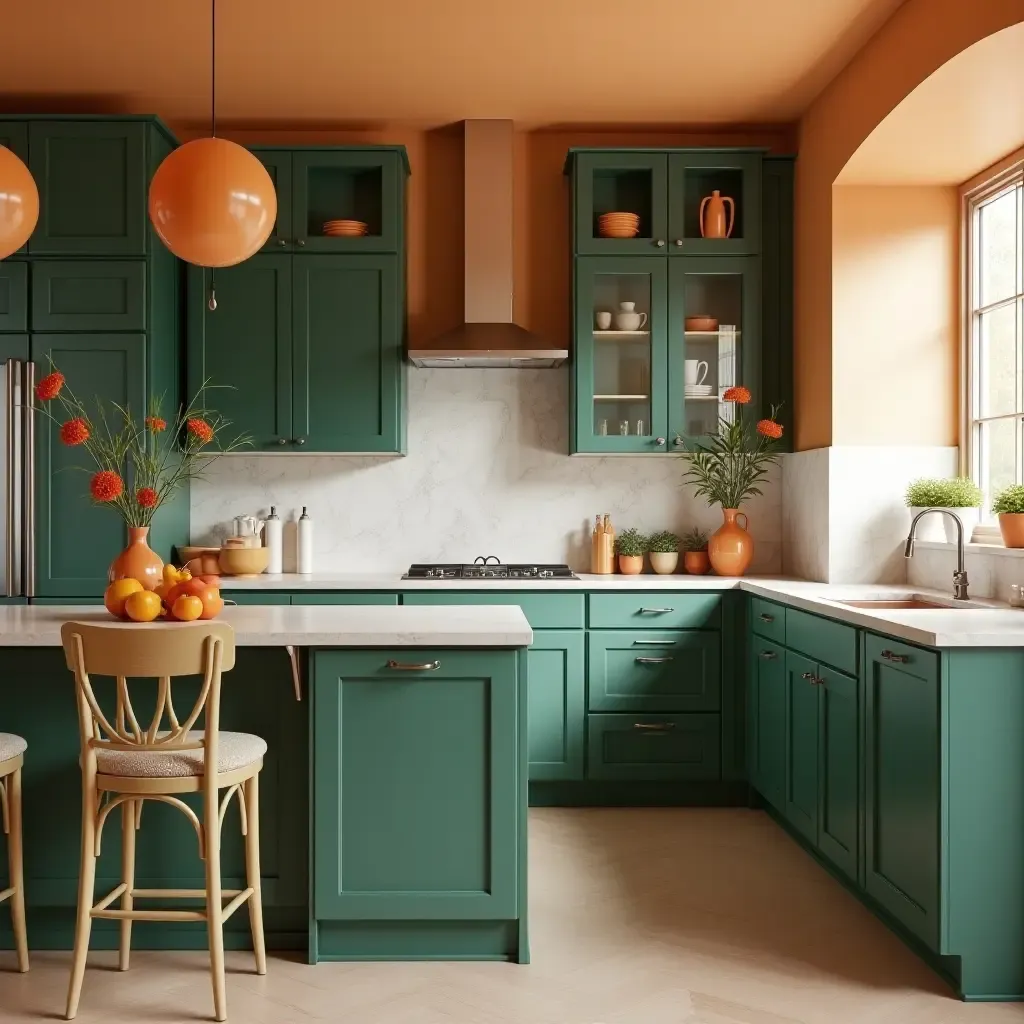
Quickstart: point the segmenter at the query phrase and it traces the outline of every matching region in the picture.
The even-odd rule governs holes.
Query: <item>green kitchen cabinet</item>
[[[626,631],[596,630],[588,633],[588,706],[590,711],[682,712],[687,711],[719,711],[721,695],[721,634],[716,631]]]
[[[91,596],[101,594],[106,585],[109,563],[126,543],[124,522],[115,510],[91,502],[87,497],[89,476],[96,468],[83,448],[65,446],[59,439],[60,412],[55,422],[38,410],[35,414],[35,592],[33,596]],[[146,335],[133,333],[115,334],[32,334],[30,341],[31,357],[39,374],[47,371],[51,361],[65,374],[94,416],[96,398],[142,411],[146,406],[145,357]]]
[[[295,606],[398,606],[398,594],[367,591],[345,593],[310,593],[300,592],[292,595],[290,603]]]
[[[760,408],[781,407],[781,421],[786,428],[781,444],[786,450],[791,450],[794,428],[793,378],[794,256],[794,159],[790,157],[765,157],[762,166],[761,314],[760,323],[761,363]]]
[[[937,653],[868,633],[865,637],[865,859],[864,886],[869,895],[934,951],[939,949],[939,861],[941,760],[940,701]]]
[[[143,256],[147,251],[148,229],[146,201],[149,178],[147,172],[147,125],[144,120],[122,119],[81,119],[67,120],[33,119],[29,125],[29,166],[41,196],[39,221],[28,243],[31,255]]]
[[[392,651],[316,651],[313,656],[313,917],[319,921],[507,921],[519,917],[519,816],[520,812],[518,658],[517,651],[403,649]]]
[[[787,679],[785,650],[777,644],[752,637],[749,672],[751,715],[749,725],[749,738],[750,750],[749,763],[751,784],[779,811],[785,812],[787,748],[786,741]]]
[[[0,260],[0,332],[22,333],[28,329],[28,277],[29,263],[10,259]]]
[[[35,332],[89,332],[145,331],[147,323],[146,296],[146,275],[147,265],[145,260],[116,261],[80,260],[39,260],[32,263],[32,294],[31,329]]]
[[[639,715],[618,713],[614,714],[592,714],[588,716],[588,779],[603,781],[653,782],[658,781],[713,781],[721,777],[721,720],[718,714]]]
[[[860,783],[861,771],[860,744],[861,739],[859,680],[820,664],[816,669],[819,715],[818,728],[819,750],[818,785],[819,798],[817,843],[819,850],[853,881],[858,876],[860,828]]]
[[[818,742],[819,722],[817,664],[789,650],[786,655],[786,766],[785,795],[783,812],[788,821],[814,844],[817,840],[819,763]]]
[[[13,152],[24,164],[28,165],[29,161],[28,122],[0,119],[0,144]],[[24,254],[28,249],[27,242],[15,252]],[[4,266],[0,262],[0,267]]]
[[[263,164],[273,183],[277,200],[277,217],[271,233],[263,247],[263,251],[291,250],[295,236],[292,224],[292,206],[290,199],[292,192],[292,151],[276,148],[256,148],[252,152]]]
[[[243,591],[231,590],[228,579],[222,579],[222,597],[227,601],[242,606],[288,606],[293,602],[289,594],[276,591]]]
[[[527,732],[529,757],[529,777],[531,781],[578,780],[584,778],[584,759],[586,714],[584,638],[582,631],[564,630],[536,630],[532,644],[527,652],[528,710]]]
[[[684,256],[669,262],[667,368],[657,375],[668,390],[668,429],[672,450],[683,450],[687,440],[717,434],[721,417],[729,418],[736,408],[719,400],[725,389],[742,384],[754,393],[753,403],[746,409],[746,417],[757,419],[760,409],[767,415],[758,393],[761,371],[761,351],[759,333],[761,298],[761,265],[758,257],[704,256]],[[709,315],[719,323],[715,330],[690,330],[685,327],[686,319],[695,315]],[[696,362],[698,386],[708,389],[706,394],[692,394],[686,384],[686,364]]]

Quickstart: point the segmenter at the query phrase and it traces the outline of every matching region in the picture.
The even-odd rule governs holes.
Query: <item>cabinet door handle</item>
[[[759,618],[762,622],[771,623],[775,621],[775,616],[765,613],[760,613]]]
[[[306,444],[306,438],[304,437],[293,439],[293,443],[300,446]]]
[[[675,241],[675,245],[679,247],[683,246],[683,240],[681,239],[676,239]]]
[[[883,650],[880,655],[891,662],[900,663],[906,663],[910,661],[909,656],[898,654],[889,650]]]
[[[304,247],[306,243],[304,239],[298,239],[297,241],[297,245],[301,247]]]
[[[684,447],[685,443],[681,436],[677,435],[673,442],[674,446],[678,448]]]
[[[674,657],[638,657],[634,660],[639,664],[654,664],[665,663],[674,661]]]
[[[286,438],[279,438],[278,440],[278,444],[282,446],[286,445],[288,442]]]
[[[766,660],[773,660],[777,658],[777,653],[773,651],[765,650],[759,653],[759,657]]]
[[[664,640],[633,640],[633,646],[666,646],[671,647],[675,645],[676,641],[669,639]]]
[[[666,443],[666,439],[663,437],[657,437],[655,441],[656,446],[663,447]]]
[[[654,244],[658,247],[664,247],[666,243],[664,239],[657,239]]]
[[[405,663],[392,660],[387,660],[386,667],[391,670],[408,671],[437,671],[441,666],[441,662],[437,660],[425,663]]]
[[[642,607],[637,610],[642,614],[668,614],[676,610],[673,608],[666,608]]]
[[[814,676],[811,681],[812,681],[812,685],[824,685],[826,681],[822,677]]]
[[[675,722],[655,723],[647,723],[635,722],[633,728],[635,729],[650,732],[664,732],[675,728]]]
[[[278,240],[278,244],[280,247],[284,247],[287,245],[287,241],[282,238]]]
[[[801,678],[802,678],[813,683],[816,678],[813,672],[805,672],[801,674]]]

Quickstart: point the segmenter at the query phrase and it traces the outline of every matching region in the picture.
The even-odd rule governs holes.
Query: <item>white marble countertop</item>
[[[235,629],[237,646],[368,647],[523,647],[532,643],[533,633],[520,607],[512,606],[250,606],[225,608],[218,620],[229,623]],[[76,606],[0,606],[0,646],[60,646],[60,625],[70,620],[94,623],[114,622],[104,608]],[[164,623],[138,624],[137,629],[201,629],[205,623]]]

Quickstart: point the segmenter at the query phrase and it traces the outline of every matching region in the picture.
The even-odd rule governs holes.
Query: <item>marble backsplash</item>
[[[235,515],[265,513],[273,503],[286,521],[285,570],[294,569],[288,524],[305,504],[314,520],[315,567],[321,571],[403,571],[414,561],[458,562],[493,553],[505,561],[566,562],[577,570],[588,570],[590,533],[595,512],[609,512],[618,531],[630,525],[645,531],[668,529],[680,533],[696,525],[713,531],[721,516],[681,482],[683,464],[674,457],[568,457],[568,370],[411,369],[409,373],[408,453],[407,457],[283,456],[234,455],[220,459],[191,490],[192,543],[218,543]],[[781,473],[774,473],[762,497],[748,503],[751,528],[757,542],[753,573],[779,573],[782,567]]]

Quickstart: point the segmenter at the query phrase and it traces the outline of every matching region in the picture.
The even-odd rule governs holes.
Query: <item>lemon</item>
[[[135,579],[129,578],[114,580],[107,587],[104,594],[104,603],[107,610],[113,615],[120,618],[126,618],[125,604],[128,597],[144,589],[142,583]]]

